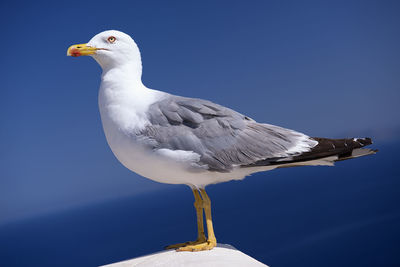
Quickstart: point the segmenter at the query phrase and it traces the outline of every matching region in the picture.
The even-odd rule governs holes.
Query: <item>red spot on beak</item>
[[[81,56],[81,54],[80,50],[76,48],[72,48],[70,52],[71,56],[76,57]]]

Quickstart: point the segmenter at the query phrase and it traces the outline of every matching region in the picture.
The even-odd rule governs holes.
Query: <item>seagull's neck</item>
[[[104,124],[104,120],[111,120],[119,129],[129,131],[136,130],[145,126],[148,122],[146,112],[151,104],[158,100],[161,96],[161,92],[149,89],[145,86],[143,84],[140,77],[136,73],[132,73],[133,69],[122,66],[104,71],[103,72],[99,95],[99,106],[103,122]]]
[[[119,80],[128,81],[132,84],[138,85],[142,85],[143,86],[141,79],[142,73],[142,68],[141,64],[125,64],[127,65],[123,65],[116,67],[102,66],[103,71],[102,76],[102,82],[115,82]]]

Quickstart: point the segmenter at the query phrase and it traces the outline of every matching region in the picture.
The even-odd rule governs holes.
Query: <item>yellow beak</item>
[[[69,47],[67,51],[67,56],[72,56],[74,57],[91,55],[95,54],[97,50],[100,50],[97,48],[88,46],[85,44],[77,44]]]

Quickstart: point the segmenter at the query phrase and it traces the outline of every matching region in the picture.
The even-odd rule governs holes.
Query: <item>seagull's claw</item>
[[[203,238],[198,238],[198,239],[194,241],[190,241],[182,243],[175,244],[167,246],[163,249],[169,250],[167,249],[178,249],[183,247],[196,245],[199,244],[206,242],[206,238],[205,237]]]
[[[213,249],[216,245],[216,241],[211,240],[207,240],[207,241],[201,243],[180,247],[175,251],[189,251],[194,252],[198,251],[209,250]]]

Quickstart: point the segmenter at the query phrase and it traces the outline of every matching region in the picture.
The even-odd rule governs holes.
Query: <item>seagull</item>
[[[146,178],[163,183],[189,185],[194,195],[194,205],[197,217],[198,236],[196,240],[168,246],[167,249],[175,249],[179,251],[196,251],[209,250],[215,247],[217,242],[214,232],[211,213],[211,201],[205,190],[207,185],[236,180],[241,180],[254,173],[272,170],[278,168],[311,165],[323,165],[332,166],[334,162],[376,153],[377,150],[361,148],[372,143],[371,138],[356,138],[334,139],[311,137],[296,131],[264,123],[259,123],[252,119],[231,109],[207,100],[178,96],[148,88],[141,82],[142,70],[141,54],[135,41],[127,34],[112,29],[95,35],[88,43],[69,46],[67,56],[92,56],[102,68],[101,83],[98,96],[98,101],[102,124],[108,144],[116,158],[128,169]],[[205,237],[203,211],[205,216],[208,237]]]

